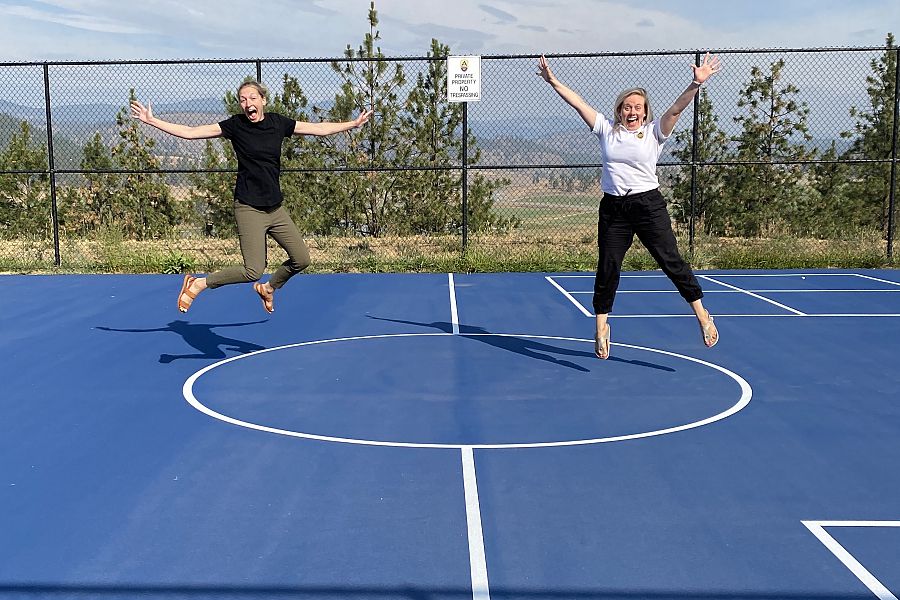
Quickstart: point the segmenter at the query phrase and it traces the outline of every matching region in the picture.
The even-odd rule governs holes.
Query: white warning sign
[[[447,80],[448,102],[460,102],[479,101],[481,96],[481,70],[480,66],[481,56],[448,56],[447,61]]]

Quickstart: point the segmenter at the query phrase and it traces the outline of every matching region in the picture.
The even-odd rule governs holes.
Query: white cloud
[[[667,40],[696,39],[704,37],[703,29],[691,20],[656,10],[643,9],[603,2],[590,2],[583,0],[561,0],[556,3],[495,0],[491,3],[491,17],[482,13],[486,6],[467,3],[456,3],[450,11],[429,2],[423,6],[413,0],[389,0],[382,3],[382,14],[389,14],[399,26],[410,28],[431,26],[439,22],[443,26],[471,30],[480,34],[480,39],[473,36],[473,41],[482,41],[482,47],[452,48],[461,52],[503,53],[507,52],[530,53],[546,52],[550,53],[656,49],[668,47]],[[500,13],[509,14],[515,19],[498,20],[492,17]],[[657,27],[648,28],[640,23],[658,23]]]
[[[17,17],[33,21],[57,24],[68,27],[101,33],[132,34],[147,33],[144,28],[113,20],[107,18],[75,13],[43,10],[39,8],[20,5],[0,5],[0,12],[10,17]]]
[[[731,31],[723,36],[723,45],[740,48],[761,47],[785,47],[796,48],[882,45],[891,24],[900,23],[900,2],[890,2],[886,1],[881,8],[864,10],[856,8],[848,3],[852,10],[842,11],[813,11],[801,19],[793,19],[785,21],[775,20]]]
[[[517,17],[507,12],[488,5],[480,4],[479,8],[488,14],[498,19],[497,23],[502,24],[513,23],[517,21]]]
[[[595,0],[459,0],[451,4],[440,0],[377,0],[381,49],[391,56],[424,55],[432,37],[450,45],[452,52],[481,54],[675,50],[709,48],[810,47],[814,46],[877,45],[883,43],[887,24],[900,22],[900,3],[895,0],[861,0],[859,4],[822,3],[823,8],[806,12],[807,0],[781,0],[779,11],[748,18],[739,4],[718,3],[714,12],[708,0],[674,3],[655,0],[634,0],[628,3]],[[5,39],[1,59],[17,60],[99,59],[325,57],[340,56],[347,44],[357,48],[368,31],[368,0],[270,0],[250,4],[228,0],[159,0],[151,4],[109,0],[19,0],[0,6],[0,31]]]

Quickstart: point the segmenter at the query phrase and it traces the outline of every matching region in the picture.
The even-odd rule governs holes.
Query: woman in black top
[[[218,123],[193,127],[169,122],[154,117],[149,102],[146,107],[136,100],[131,103],[132,117],[172,135],[186,139],[204,139],[222,137],[231,140],[238,160],[238,171],[234,193],[234,209],[244,266],[228,267],[204,277],[185,275],[177,304],[180,312],[187,312],[194,298],[205,289],[236,283],[254,282],[254,289],[260,297],[267,312],[274,312],[274,292],[286,283],[288,279],[309,266],[309,251],[298,229],[282,204],[283,198],[280,186],[280,158],[283,139],[292,135],[330,135],[362,126],[370,118],[372,110],[364,111],[353,121],[309,123],[288,118],[276,113],[265,113],[268,90],[259,82],[247,81],[238,88],[238,98],[242,112]],[[259,282],[266,265],[266,238],[267,233],[288,253],[288,260],[283,263],[266,283]]]

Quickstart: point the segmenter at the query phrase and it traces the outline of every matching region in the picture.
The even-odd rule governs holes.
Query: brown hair
[[[247,79],[240,84],[237,90],[237,95],[239,99],[240,93],[243,88],[248,87],[253,87],[260,95],[263,99],[267,102],[269,98],[268,88],[263,84],[253,79]]]

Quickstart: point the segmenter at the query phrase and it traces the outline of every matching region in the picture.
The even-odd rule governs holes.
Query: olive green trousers
[[[261,209],[235,201],[234,210],[243,261],[243,266],[226,267],[207,276],[207,287],[214,288],[230,284],[258,281],[263,275],[267,261],[266,235],[270,235],[280,247],[286,251],[288,258],[271,276],[269,283],[275,289],[281,288],[289,279],[309,266],[310,262],[309,250],[303,239],[299,230],[284,207]]]

